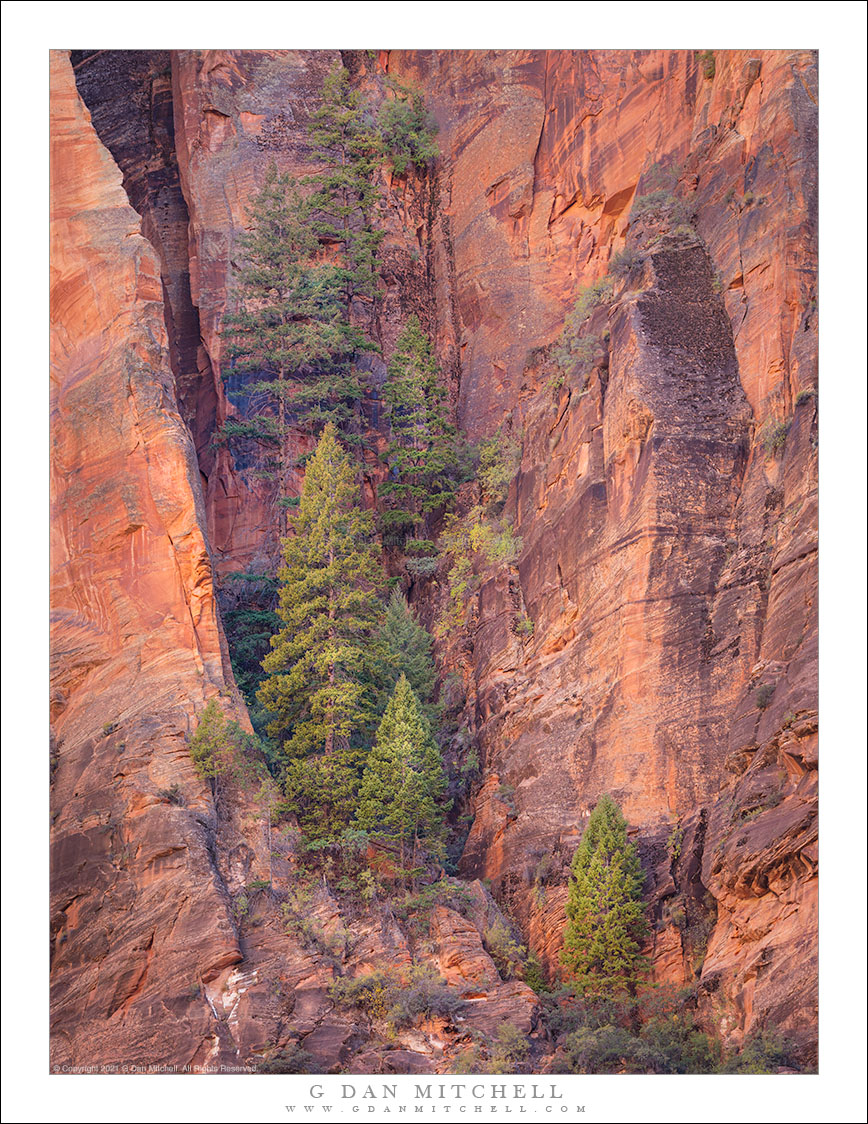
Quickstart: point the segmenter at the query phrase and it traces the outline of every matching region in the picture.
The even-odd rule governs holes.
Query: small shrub
[[[102,728],[103,736],[109,736],[117,730],[118,726],[117,722],[107,722]]]
[[[469,599],[481,584],[482,574],[492,566],[508,565],[514,562],[521,552],[522,540],[503,519],[498,521],[487,515],[482,505],[477,505],[463,516],[447,515],[440,541],[443,554],[451,557],[452,563],[449,572],[449,602],[438,623],[438,633],[443,636],[450,628],[459,627],[463,624]]]
[[[553,358],[559,367],[559,373],[548,384],[554,389],[559,389],[569,379],[578,385],[581,390],[586,389],[587,381],[598,359],[603,363],[604,347],[604,338],[599,335],[578,335],[578,329],[568,321],[558,345],[553,352]]]
[[[355,1006],[367,1013],[373,1019],[380,1020],[385,1019],[393,1003],[399,987],[395,980],[383,971],[376,971],[356,978],[340,977],[329,987],[329,997],[339,1006],[351,1007]]]
[[[529,986],[538,994],[543,994],[547,992],[548,986],[541,964],[537,956],[533,953],[529,953],[527,960],[524,966],[523,980]]]
[[[405,895],[403,899],[393,904],[392,908],[396,917],[403,921],[412,923],[415,927],[427,932],[432,909],[438,904],[442,904],[460,913],[465,913],[471,901],[467,891],[463,886],[448,879],[441,879],[416,893]]]
[[[789,426],[788,421],[775,421],[769,418],[760,430],[759,440],[767,458],[777,455],[783,448],[786,442]]]
[[[368,869],[360,871],[357,881],[360,895],[365,903],[371,903],[377,896],[381,888],[373,872]]]
[[[755,694],[755,704],[757,709],[764,710],[769,706],[775,691],[775,685],[767,683],[760,686]]]
[[[437,131],[437,123],[425,106],[422,92],[418,89],[401,83],[390,75],[385,84],[394,96],[385,101],[379,112],[379,130],[396,175],[403,175],[411,165],[422,170],[440,153],[435,138]]]
[[[697,52],[696,57],[704,78],[707,80],[711,80],[715,77],[716,71],[715,51],[706,50]]]
[[[433,541],[425,539],[409,539],[405,546],[405,551],[408,555],[427,556],[433,556],[437,554],[437,550],[436,545]]]
[[[409,558],[405,560],[405,567],[408,573],[418,578],[426,579],[434,576],[438,569],[440,559],[436,556],[430,557]]]
[[[315,1061],[312,1054],[305,1050],[297,1043],[293,1043],[262,1059],[256,1066],[256,1072],[262,1074],[308,1074],[316,1072]]]
[[[526,1062],[530,1048],[529,1043],[521,1031],[513,1023],[503,1023],[498,1027],[492,1047],[490,1060],[485,1072],[492,1074],[509,1074],[521,1072],[522,1065]]]
[[[461,775],[470,776],[480,773],[480,765],[478,753],[475,746],[471,746],[463,758],[460,768]]]
[[[311,915],[311,908],[314,898],[314,890],[301,884],[289,892],[288,899],[281,904],[281,911],[286,932],[304,944],[336,959],[342,958],[348,945],[350,934],[345,927],[339,926],[328,933],[317,918]]]
[[[520,636],[532,636],[534,632],[534,623],[527,615],[522,615],[515,618],[513,624],[513,628],[516,634]]]
[[[609,270],[611,275],[617,278],[622,279],[628,276],[632,271],[640,266],[645,260],[643,256],[631,248],[627,248],[614,255],[611,260],[609,266]]]
[[[613,293],[613,282],[611,277],[606,276],[585,287],[581,290],[574,306],[571,316],[575,318],[576,323],[580,323],[589,317],[595,309],[611,301]]]
[[[816,397],[818,392],[816,388],[810,387],[812,388],[807,388],[800,391],[796,399],[796,405],[801,405]]]
[[[489,439],[482,441],[479,447],[479,467],[478,478],[487,510],[495,513],[501,509],[506,500],[510,484],[519,468],[521,457],[521,443],[498,428],[495,434]]]
[[[630,214],[631,219],[638,219],[667,212],[675,207],[677,200],[673,193],[664,189],[660,189],[636,197],[633,203]]]
[[[554,857],[550,852],[546,852],[541,857],[535,869],[534,878],[534,883],[542,883],[554,872],[558,865]]]
[[[522,977],[524,965],[527,958],[527,948],[519,943],[512,931],[503,921],[497,920],[491,928],[486,932],[484,942],[486,948],[495,964],[502,979],[507,980]]]
[[[680,825],[674,825],[667,841],[667,847],[672,862],[676,863],[680,857],[683,840],[683,830]]]
[[[177,806],[183,806],[187,803],[184,795],[178,783],[174,783],[168,788],[159,790],[158,794],[160,799]]]
[[[696,217],[694,205],[678,198],[671,190],[659,189],[637,197],[633,203],[630,214],[631,221],[642,219],[652,219],[665,224],[670,230],[682,226],[692,227]]]
[[[447,985],[443,979],[426,968],[417,966],[412,969],[407,984],[400,989],[398,996],[388,1013],[388,1020],[392,1026],[397,1028],[415,1025],[422,1019],[438,1016],[451,1020],[466,1006],[456,989]]]
[[[721,1071],[725,1073],[748,1074],[774,1074],[781,1068],[799,1068],[795,1061],[792,1043],[775,1031],[760,1031],[749,1036],[738,1053],[729,1056],[724,1062]]]

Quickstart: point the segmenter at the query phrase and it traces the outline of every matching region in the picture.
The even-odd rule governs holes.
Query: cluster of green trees
[[[284,561],[279,573],[278,629],[272,637],[256,699],[267,719],[266,742],[282,792],[277,811],[294,815],[308,842],[338,841],[346,831],[360,831],[395,848],[400,869],[415,870],[423,857],[442,854],[447,780],[433,728],[435,676],[430,635],[414,618],[401,592],[394,590],[389,600],[373,515],[362,507],[353,459],[339,441],[337,428],[329,421],[307,466],[301,496],[284,543]],[[238,748],[237,731],[206,709],[192,745],[194,760],[221,774],[229,772],[224,744]]]
[[[378,120],[339,67],[326,79],[320,107],[312,116],[308,134],[319,172],[300,182],[272,166],[249,208],[249,230],[238,242],[242,260],[235,277],[236,309],[224,318],[223,331],[231,373],[254,376],[245,389],[265,401],[262,411],[224,424],[222,440],[251,440],[271,453],[259,464],[277,479],[284,561],[276,575],[237,575],[252,591],[250,604],[229,614],[233,661],[262,739],[246,733],[211,700],[191,742],[192,761],[218,797],[226,779],[256,789],[270,828],[275,817],[292,815],[312,848],[344,842],[348,853],[370,839],[390,845],[398,868],[408,874],[444,852],[447,778],[438,743],[432,639],[385,576],[383,546],[399,547],[419,575],[433,572],[437,548],[429,536],[435,518],[445,514],[438,548],[451,559],[449,623],[461,624],[466,597],[486,565],[512,561],[521,547],[502,514],[520,458],[520,442],[500,431],[477,449],[478,502],[460,516],[450,513],[469,458],[454,427],[432,344],[417,316],[408,318],[390,358],[384,390],[390,429],[376,514],[362,503],[357,452],[363,441],[359,352],[379,350],[372,337],[378,291],[377,249],[383,233],[374,228],[377,167],[387,158],[397,176],[435,156],[432,125],[419,93],[393,82]],[[643,872],[618,804],[604,794],[591,814],[571,865],[561,963],[570,987],[564,1011],[581,1012],[567,1037],[567,1065],[576,1072],[716,1072],[722,1065],[719,1051],[680,1009],[637,1015],[645,966],[640,949],[647,932],[642,900]],[[594,306],[611,297],[611,280],[605,279],[582,296],[569,320],[557,359],[566,368],[585,371],[583,327]],[[505,979],[528,954],[505,929],[492,928],[486,941]],[[316,438],[298,498],[288,495],[289,472],[301,459],[290,443],[293,432]],[[491,1071],[508,1072],[526,1056],[527,1044],[504,1039],[504,1059]],[[362,997],[369,1004],[385,1003],[376,980]]]
[[[372,337],[378,298],[377,168],[387,160],[396,175],[424,168],[436,154],[435,127],[418,92],[390,78],[379,113],[363,101],[343,66],[329,74],[307,129],[317,172],[301,181],[272,165],[248,209],[248,231],[239,239],[233,310],[222,321],[228,377],[246,376],[241,387],[261,408],[224,424],[219,440],[256,443],[258,472],[276,479],[285,557],[277,575],[240,575],[248,587],[227,619],[234,668],[282,785],[284,805],[312,841],[332,838],[355,827],[393,842],[415,864],[420,847],[440,846],[445,775],[432,731],[434,675],[430,636],[416,622],[399,592],[386,604],[386,583],[377,531],[394,533],[400,544],[420,530],[430,514],[449,505],[455,491],[455,435],[430,341],[415,316],[408,319],[391,358],[384,396],[392,425],[379,527],[361,502],[353,453],[362,443],[360,354],[380,350]],[[301,498],[288,495],[289,472],[302,461],[292,436],[319,438],[315,452],[306,458]]]
[[[415,866],[420,846],[435,851],[441,843],[446,776],[432,731],[434,676],[430,637],[413,619],[400,593],[385,605],[386,583],[377,533],[424,564],[435,546],[425,535],[432,514],[449,511],[465,468],[433,348],[417,317],[409,317],[390,357],[384,393],[389,418],[388,477],[379,489],[379,519],[362,505],[352,451],[362,437],[356,411],[362,392],[356,360],[360,351],[376,349],[369,330],[377,297],[377,249],[382,233],[374,228],[375,173],[387,150],[396,174],[425,164],[434,153],[433,132],[420,95],[395,84],[378,120],[354,89],[343,67],[328,76],[308,129],[318,172],[301,183],[272,166],[250,206],[250,228],[240,241],[242,262],[236,277],[237,310],[225,317],[223,328],[232,372],[257,375],[247,389],[266,398],[265,411],[224,426],[224,438],[250,438],[272,447],[283,512],[284,552],[276,611],[266,600],[274,579],[255,574],[260,603],[240,613],[233,650],[244,666],[239,679],[265,722],[285,804],[310,839],[330,839],[354,827],[396,843],[401,859]],[[615,805],[605,797],[595,811],[574,862],[563,962],[581,989],[628,986],[641,937],[640,871]],[[475,578],[478,557],[488,564],[513,559],[520,545],[500,518],[519,454],[519,443],[500,433],[479,448],[480,501],[468,514],[448,519],[440,544],[452,562],[450,588],[456,620]],[[287,445],[292,430],[320,436],[306,464],[302,494],[296,502],[286,494],[288,470],[298,459]]]
[[[409,852],[414,866],[422,839],[433,849],[442,834],[442,796],[447,783],[430,722],[435,678],[430,636],[414,619],[403,597],[397,592],[385,603],[386,584],[372,513],[362,508],[353,461],[340,444],[335,426],[328,422],[307,465],[298,510],[290,520],[292,534],[285,540],[277,614],[282,624],[263,663],[266,674],[257,698],[269,716],[267,733],[278,745],[286,804],[310,839],[335,837],[353,825],[398,845],[402,862]]]
[[[345,444],[364,444],[359,408],[363,393],[357,360],[360,354],[380,350],[371,334],[379,295],[377,251],[383,236],[373,219],[380,193],[375,172],[388,159],[397,173],[426,166],[436,153],[435,128],[418,92],[393,80],[378,115],[353,86],[346,68],[339,66],[325,78],[319,106],[307,124],[312,156],[319,170],[301,180],[270,166],[261,190],[252,198],[248,210],[248,231],[238,239],[240,263],[234,274],[233,308],[222,320],[227,376],[251,375],[240,388],[263,406],[243,419],[227,419],[217,439],[233,443],[253,441],[266,454],[259,470],[277,479],[280,505],[291,506],[287,486],[288,470],[299,462],[300,450],[289,447],[292,432],[318,435],[328,421],[336,425]],[[426,344],[408,324],[408,362]],[[403,410],[413,385],[397,393],[397,410]],[[417,380],[423,382],[432,372],[419,370]]]

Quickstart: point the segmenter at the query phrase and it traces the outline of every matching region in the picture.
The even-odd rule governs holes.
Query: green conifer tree
[[[396,175],[403,176],[411,166],[423,172],[439,153],[435,138],[437,124],[431,113],[426,109],[422,92],[419,88],[402,82],[393,76],[387,76],[386,87],[392,96],[385,101],[380,111],[378,124],[384,146]]]
[[[288,506],[286,471],[295,461],[286,443],[293,424],[316,434],[330,420],[343,430],[344,441],[360,444],[361,436],[353,431],[363,390],[355,361],[358,352],[379,349],[360,324],[359,305],[364,302],[372,312],[378,289],[376,250],[384,232],[373,230],[372,211],[378,195],[373,175],[383,151],[375,120],[341,66],[325,79],[320,104],[308,126],[314,158],[323,168],[300,184],[271,164],[262,188],[248,206],[249,229],[238,241],[242,262],[233,281],[238,308],[225,316],[222,327],[231,373],[255,372],[262,377],[244,386],[245,394],[266,394],[266,409],[243,420],[229,418],[220,431],[223,440],[251,439],[276,451],[275,463],[265,468],[279,478],[282,507]]]
[[[389,364],[384,396],[389,410],[391,437],[387,453],[391,477],[378,491],[387,506],[382,515],[383,526],[404,537],[420,526],[429,512],[448,507],[455,494],[456,432],[450,420],[446,392],[440,380],[438,366],[429,340],[416,316],[411,316],[399,338]]]
[[[223,317],[222,332],[230,365],[226,375],[253,373],[260,377],[244,385],[245,394],[266,396],[262,411],[242,420],[229,418],[220,435],[227,440],[250,439],[275,450],[275,459],[264,468],[278,478],[281,507],[287,507],[287,472],[295,460],[287,444],[291,424],[316,431],[328,419],[340,424],[352,417],[362,392],[350,361],[356,349],[364,344],[364,334],[349,324],[344,314],[342,273],[332,264],[314,259],[320,245],[312,225],[310,202],[303,198],[294,179],[271,165],[262,188],[251,200],[248,210],[249,230],[238,239],[242,260],[233,280],[237,308]]]
[[[436,681],[436,670],[432,654],[433,640],[429,632],[417,622],[402,592],[396,589],[392,594],[379,633],[381,652],[376,667],[376,688],[382,699],[378,709],[382,713],[401,673],[406,675],[429,721],[433,722],[436,710],[432,703]]]
[[[351,85],[348,71],[340,65],[328,75],[324,83],[320,106],[312,116],[309,128],[314,157],[324,168],[308,180],[314,189],[309,198],[314,230],[321,241],[338,247],[337,268],[341,279],[345,319],[349,321],[355,301],[375,302],[378,289],[376,252],[384,232],[373,230],[372,211],[379,194],[373,175],[383,155],[382,144],[373,114],[358,91]]]
[[[292,520],[293,534],[284,542],[284,564],[279,571],[280,590],[278,614],[284,626],[271,640],[272,649],[262,662],[268,677],[259,688],[257,698],[272,716],[267,733],[281,742],[286,765],[287,799],[305,829],[320,836],[335,826],[348,823],[365,755],[358,732],[371,722],[371,699],[366,689],[373,636],[382,615],[381,593],[384,579],[374,535],[372,515],[361,508],[353,466],[338,442],[336,428],[330,422],[324,429],[316,450],[307,465],[298,511]]]
[[[401,674],[377,732],[376,740],[367,762],[359,792],[356,820],[360,827],[399,846],[401,866],[405,867],[409,848],[411,868],[415,868],[420,844],[424,842],[430,850],[438,843],[442,825],[442,809],[438,801],[447,786],[441,757],[419,702],[406,675]]]
[[[643,964],[639,949],[646,930],[641,894],[644,878],[635,846],[627,840],[626,822],[615,800],[603,794],[592,813],[572,863],[566,908],[567,920],[561,959],[578,992],[587,995],[613,995],[634,989]]]

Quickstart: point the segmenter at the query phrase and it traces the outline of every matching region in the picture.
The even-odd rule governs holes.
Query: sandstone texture
[[[65,53],[52,54],[51,372],[52,508],[51,702],[53,739],[51,808],[53,1060],[60,1064],[152,1058],[155,1062],[189,1060],[209,1037],[210,1011],[191,992],[241,956],[213,851],[213,811],[209,795],[194,773],[185,739],[206,697],[232,688],[216,607],[195,450],[177,408],[165,329],[159,264],[122,187],[120,173],[90,124]]]
[[[322,1072],[447,1072],[470,1039],[441,1019],[389,1040],[372,1019],[333,1004],[327,989],[338,975],[361,975],[383,964],[426,964],[463,993],[467,1031],[509,1022],[535,1034],[537,999],[521,980],[502,981],[484,942],[498,908],[476,881],[471,909],[436,906],[423,936],[373,907],[351,915],[324,890],[311,899],[316,936],[293,929],[283,910],[298,883],[291,840],[277,843],[276,897],[244,893],[269,858],[260,815],[243,792],[227,795],[220,810],[189,762],[186,738],[208,696],[235,693],[216,607],[233,603],[225,574],[270,568],[278,550],[273,488],[248,460],[211,441],[222,420],[252,408],[242,382],[222,379],[220,319],[233,300],[228,278],[247,203],[271,163],[302,176],[312,170],[305,129],[325,73],[341,56],[362,89],[378,98],[384,73],[419,84],[439,124],[440,156],[427,176],[381,174],[382,302],[372,329],[383,353],[365,357],[372,445],[384,438],[377,395],[401,320],[415,311],[434,336],[460,425],[474,441],[504,428],[523,450],[505,510],[523,544],[517,563],[485,576],[464,630],[439,642],[441,671],[459,673],[467,701],[461,721],[482,762],[460,869],[466,880],[487,879],[552,977],[557,974],[568,866],[590,810],[603,791],[621,802],[646,868],[654,978],[698,989],[701,1014],[729,1044],[767,1026],[793,1035],[808,1063],[816,1056],[817,838],[817,524],[816,59],[812,51],[715,51],[712,74],[691,51],[227,51],[99,52],[55,53],[52,60],[53,786],[53,997],[56,1060],[246,1061],[300,1045]],[[559,378],[553,354],[581,288],[604,277],[625,246],[641,256],[582,329],[597,345],[585,379]],[[690,209],[687,230],[630,215],[635,199],[664,190]],[[443,593],[441,578],[410,593],[429,621]],[[372,454],[363,485],[373,503],[379,472]],[[184,804],[160,795],[179,784]]]
[[[546,856],[572,852],[590,808],[603,790],[619,799],[641,842],[666,841],[698,807],[711,817],[693,890],[713,897],[717,920],[703,964],[674,933],[658,935],[656,947],[686,946],[673,980],[699,979],[712,995],[750,995],[722,1030],[736,1040],[753,1026],[777,1025],[797,1035],[810,1051],[816,1025],[816,495],[816,60],[810,52],[721,52],[709,79],[690,52],[391,52],[385,65],[420,81],[441,125],[442,227],[448,231],[450,270],[438,276],[438,316],[454,325],[462,357],[458,418],[470,434],[489,435],[501,424],[522,438],[524,458],[507,507],[524,547],[515,569],[492,577],[480,590],[471,643],[453,644],[445,659],[463,667],[470,698],[467,716],[483,750],[487,780],[477,795],[462,869],[495,879],[517,908],[541,957],[554,968],[564,916],[553,905],[539,918],[532,872]],[[660,188],[662,172],[694,209],[698,240],[657,244],[637,276],[616,285],[614,304],[594,327],[608,342],[586,386],[555,388],[538,350],[555,341],[580,288],[602,277],[630,234],[632,200]],[[742,882],[732,825],[746,816],[757,835],[751,878]],[[779,766],[762,770],[766,803],[750,804],[748,778],[771,754]],[[532,639],[515,635],[519,612],[534,622]],[[496,795],[503,784],[514,790],[511,809]],[[762,689],[775,691],[765,710],[756,705]],[[795,747],[783,762],[781,738]]]

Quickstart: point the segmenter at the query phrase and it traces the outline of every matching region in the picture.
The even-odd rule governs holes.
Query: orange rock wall
[[[618,797],[642,845],[659,914],[655,944],[663,961],[678,949],[669,979],[701,982],[710,1010],[730,1006],[720,1028],[733,1038],[768,1021],[810,1041],[816,1027],[816,394],[798,395],[816,386],[816,64],[811,52],[716,52],[714,78],[706,78],[691,52],[554,52],[391,52],[384,65],[421,83],[441,127],[441,232],[448,237],[451,274],[437,277],[441,320],[457,320],[461,359],[460,421],[476,437],[504,424],[524,440],[521,469],[507,509],[524,544],[516,569],[487,581],[479,594],[471,652],[450,650],[445,657],[463,665],[471,699],[467,717],[483,749],[487,780],[477,795],[463,869],[494,878],[524,917],[536,949],[555,968],[563,907],[539,909],[532,873],[548,852],[570,856],[589,808],[604,790]],[[602,276],[627,237],[632,200],[656,188],[654,163],[667,170],[696,211],[696,228],[707,248],[654,253],[640,281],[619,286],[608,322],[608,369],[591,377],[586,393],[550,389],[551,372],[533,354],[557,337],[580,288]],[[690,870],[679,869],[666,842],[700,808],[710,819]],[[667,919],[685,894],[714,926],[705,950]],[[767,454],[767,422],[787,425],[785,445]],[[526,612],[535,625],[531,640],[515,635],[516,614]],[[775,689],[768,708],[758,709],[755,693],[764,683]],[[502,783],[514,789],[511,809],[497,793]]]
[[[178,413],[169,363],[158,262],[121,185],[121,175],[89,123],[65,52],[51,53],[51,292],[52,590],[51,617],[52,789],[51,795],[52,1059],[56,1064],[129,1061],[180,1062],[208,1049],[211,1016],[200,992],[202,983],[241,957],[213,854],[214,825],[210,794],[194,773],[186,740],[207,696],[233,689],[223,652],[204,526],[204,509],[192,440]],[[187,806],[167,799],[176,785]]]

